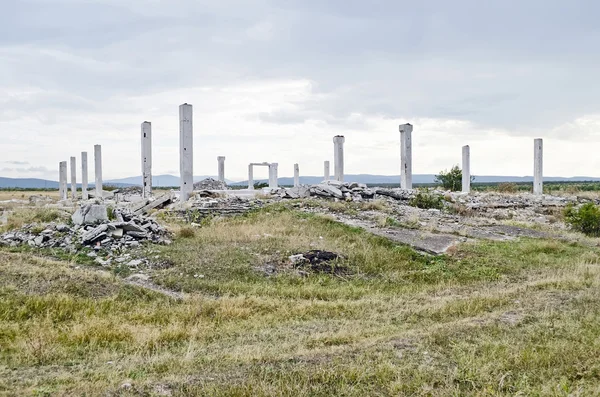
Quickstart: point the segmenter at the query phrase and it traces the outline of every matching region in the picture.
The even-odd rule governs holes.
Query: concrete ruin
[[[142,197],[145,198],[151,197],[152,193],[152,138],[151,123],[146,121],[141,124],[141,156],[142,178]]]
[[[71,197],[74,201],[77,197],[77,192],[76,171],[76,158],[74,157],[70,157],[70,166],[71,186]]]
[[[324,181],[329,181],[330,179],[330,162],[328,161],[324,161]]]
[[[344,182],[344,148],[343,146],[345,142],[345,136],[338,136],[333,137],[334,149],[334,179],[340,182]]]
[[[192,105],[186,103],[179,106],[180,134],[180,201],[187,201],[193,190],[193,110]]]
[[[60,200],[66,200],[67,198],[67,161],[63,161],[59,163],[59,194]]]
[[[217,157],[218,165],[218,181],[223,182],[225,182],[225,161],[226,157],[224,156],[219,156]]]
[[[407,123],[399,126],[401,145],[401,188],[408,190],[412,189],[412,134],[413,126]]]
[[[264,166],[268,167],[269,173],[269,185],[271,185],[271,172],[272,174],[271,164],[267,162],[264,162],[260,163],[250,163],[248,169],[248,189],[250,190],[254,190],[254,186],[253,169],[254,166]]]
[[[471,187],[470,158],[470,147],[467,145],[462,147],[462,193],[470,193]]]
[[[82,183],[81,182],[82,190],[82,200],[88,200],[89,196],[88,195],[88,163],[87,152],[81,152],[81,157],[82,175],[81,179]]]
[[[103,197],[103,191],[102,168],[102,160],[101,145],[95,145],[94,148],[95,172],[95,195],[98,199]]]
[[[543,195],[543,140],[538,138],[534,140],[534,174],[533,193],[536,195]]]
[[[273,189],[277,189],[278,187],[278,163],[272,163],[270,164],[269,165],[269,188]]]
[[[293,186],[296,187],[300,186],[299,166],[299,165],[298,163],[294,164],[294,182]]]

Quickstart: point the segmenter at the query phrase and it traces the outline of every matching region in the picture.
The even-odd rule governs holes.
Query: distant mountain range
[[[37,188],[58,189],[58,182],[49,180],[30,178],[6,178],[0,177],[0,188]],[[399,184],[400,176],[396,175],[389,176],[381,175],[358,174],[354,175],[345,175],[345,180],[373,185],[374,184]],[[534,177],[528,176],[521,177],[513,176],[475,176],[475,183],[525,182],[532,182]],[[153,177],[153,186],[158,187],[174,187],[179,186],[179,177],[171,175],[159,175]],[[142,184],[142,176],[136,176],[134,177],[116,179],[104,181],[104,184],[120,187],[134,186]],[[545,177],[543,181],[550,182],[571,182],[600,181],[600,178],[580,176],[573,177]],[[413,177],[413,183],[418,184],[427,184],[434,183],[435,174],[415,174]],[[301,184],[317,184],[324,179],[319,176],[305,176],[300,178]],[[280,185],[293,185],[293,178],[289,177],[282,177],[277,180]],[[227,179],[227,183],[234,186],[247,186],[247,181],[234,182]],[[194,182],[200,181],[209,177],[216,179],[216,176],[194,176]],[[267,180],[256,180],[253,182],[267,182]],[[95,186],[91,180],[90,187]]]

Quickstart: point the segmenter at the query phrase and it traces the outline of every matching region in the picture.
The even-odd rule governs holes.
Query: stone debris
[[[77,209],[75,213],[71,217],[72,222],[77,225],[91,225],[101,223],[109,220],[108,219],[107,206],[102,204],[87,204],[89,205],[84,205]]]
[[[209,216],[230,216],[242,214],[262,207],[268,202],[272,202],[275,200],[265,200],[253,198],[244,198],[236,196],[214,197],[208,197],[195,196],[184,203],[176,202],[167,207],[167,211],[172,215],[185,219],[186,221],[195,223]]]
[[[337,253],[320,250],[311,250],[307,252],[292,255],[288,258],[291,264],[295,269],[299,269],[305,271],[324,273],[336,274],[340,275],[349,273],[349,269],[338,262],[345,258]]]
[[[194,182],[193,189],[196,190],[227,190],[229,189],[226,183],[224,182],[219,181],[212,178],[207,178],[203,180],[195,183]]]
[[[5,233],[0,235],[0,245],[17,246],[24,244],[40,248],[62,248],[74,254],[84,248],[97,250],[116,251],[139,247],[141,242],[146,241],[159,244],[167,244],[171,242],[167,230],[157,223],[154,219],[122,210],[114,210],[120,220],[114,221],[109,220],[106,213],[106,207],[102,205],[92,205],[88,207],[97,207],[96,210],[87,211],[87,207],[79,210],[72,225],[50,223],[46,225],[33,224],[27,225],[18,230]],[[97,258],[98,263],[104,264],[102,259]],[[103,208],[104,217],[98,215],[102,213],[100,207]],[[94,217],[89,216],[94,211]],[[41,226],[45,229],[38,231]],[[74,221],[84,220],[80,223]]]

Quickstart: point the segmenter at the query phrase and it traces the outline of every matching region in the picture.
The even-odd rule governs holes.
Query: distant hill
[[[0,177],[0,188],[23,188],[30,189],[37,188],[58,189],[58,182],[41,179],[33,178],[8,178]]]
[[[0,188],[53,189],[58,189],[58,182],[48,180],[32,178],[8,178],[0,177]],[[399,184],[400,179],[400,175],[390,175],[350,174],[345,176],[346,181],[358,182],[372,185],[377,184]],[[475,183],[526,182],[533,182],[533,176],[475,176]],[[174,187],[179,186],[179,177],[171,175],[159,175],[153,177],[153,186],[158,187]],[[124,187],[137,185],[141,185],[142,177],[140,176],[126,178],[109,180],[104,181],[104,184],[120,187]],[[590,181],[599,182],[600,178],[581,176],[573,177],[545,177],[543,181],[550,182],[579,182]],[[413,183],[418,184],[429,184],[434,183],[434,174],[415,174],[413,177]],[[319,176],[302,176],[300,179],[301,184],[317,184],[324,179]],[[280,185],[293,185],[293,178],[289,177],[281,177],[277,180]],[[234,182],[227,179],[227,183],[234,186],[247,186],[247,181]],[[216,176],[194,176],[194,182],[200,181],[209,177],[216,179]],[[256,180],[253,182],[268,182],[264,180]],[[93,180],[89,184],[90,188],[94,186]]]

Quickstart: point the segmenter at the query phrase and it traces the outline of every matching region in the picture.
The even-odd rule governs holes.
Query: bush
[[[441,195],[433,194],[432,193],[419,191],[409,202],[409,205],[419,208],[424,209],[437,209],[441,210],[444,206],[444,200]]]
[[[452,191],[462,191],[462,170],[456,164],[448,171],[442,171],[437,175],[435,177],[435,182],[441,184],[444,189]],[[475,178],[471,176],[471,182],[473,182]]]
[[[600,236],[600,208],[592,203],[586,203],[578,209],[575,209],[574,205],[570,205],[565,208],[564,213],[566,223],[570,225],[575,230],[582,232],[587,235],[596,237]]]

